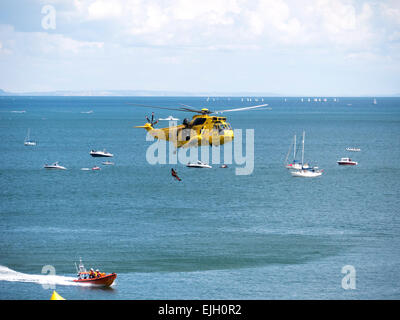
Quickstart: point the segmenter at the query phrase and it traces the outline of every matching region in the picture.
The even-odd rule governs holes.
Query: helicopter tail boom
[[[154,129],[150,123],[146,123],[145,125],[141,126],[135,126],[135,128],[143,128],[147,131],[150,131]]]

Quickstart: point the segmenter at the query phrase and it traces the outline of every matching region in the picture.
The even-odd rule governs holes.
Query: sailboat
[[[294,135],[293,150],[293,159],[292,163],[288,163],[287,161],[289,156],[290,151],[290,147],[288,153],[289,154],[287,154],[285,163],[286,163],[285,167],[288,169],[294,169],[298,170],[303,168],[303,166],[303,163],[298,162],[296,159],[296,135]],[[308,164],[305,164],[304,166],[308,168]]]
[[[308,166],[307,167],[303,166],[302,167],[301,169],[293,170],[291,172],[292,176],[297,177],[316,177],[322,175],[322,170],[320,170],[316,167],[312,167]],[[302,149],[302,160],[301,162],[303,165],[304,161],[304,145],[305,137],[305,133],[303,130]]]
[[[30,129],[28,129],[27,135],[25,139],[24,144],[26,146],[36,146],[36,142],[35,141],[31,141],[30,138]]]
[[[377,102],[376,98],[374,98],[373,103],[375,106],[377,103]]]

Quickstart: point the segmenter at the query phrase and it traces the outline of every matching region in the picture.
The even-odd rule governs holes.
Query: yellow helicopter
[[[206,108],[199,110],[194,109],[190,106],[182,104],[185,107],[174,108],[155,106],[150,106],[130,103],[128,104],[143,107],[180,111],[196,113],[191,120],[185,118],[182,124],[158,129],[153,127],[159,122],[154,119],[154,111],[150,120],[146,115],[147,123],[142,126],[136,126],[136,128],[143,128],[156,139],[160,139],[172,142],[176,148],[187,148],[208,145],[215,146],[230,142],[234,139],[234,133],[230,124],[226,121],[226,117],[217,116],[219,114],[229,112],[242,111],[260,108],[268,106],[268,104],[257,105],[248,107],[224,110],[212,111]]]

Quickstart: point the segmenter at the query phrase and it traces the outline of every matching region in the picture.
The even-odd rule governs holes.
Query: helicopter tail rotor
[[[145,119],[146,117],[147,123],[149,123],[153,128],[158,122],[158,120],[155,120],[154,116],[154,112],[152,112],[151,119],[151,121],[146,115]]]

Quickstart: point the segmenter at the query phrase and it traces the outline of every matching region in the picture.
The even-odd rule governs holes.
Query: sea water
[[[302,102],[300,98],[265,97],[254,103],[238,97],[208,99],[204,97],[0,97],[0,299],[49,299],[54,289],[66,299],[400,299],[400,265],[400,175],[397,162],[400,157],[400,98],[378,98],[375,106],[372,98],[328,98],[328,102]],[[193,169],[181,164],[149,164],[145,153],[154,142],[146,141],[146,132],[133,126],[145,124],[145,116],[155,112],[156,117],[192,118],[192,113],[136,107],[127,103],[180,108],[180,102],[198,109],[205,107],[214,110],[268,103],[269,109],[223,114],[234,129],[246,129],[254,129],[254,172],[250,175],[235,175],[235,162],[224,169],[215,164],[212,169]],[[299,144],[305,130],[305,159],[324,170],[322,176],[315,178],[294,178],[283,165],[295,133]],[[75,264],[81,256],[87,267],[118,274],[115,284],[107,290],[74,285]],[[106,150],[114,154],[112,167],[101,165],[105,158],[92,158],[89,153],[91,149]],[[339,167],[335,161],[348,156],[359,163],[353,167]],[[68,170],[47,171],[43,166],[57,161]],[[346,266],[353,267],[352,286],[346,286],[347,281]],[[37,146],[23,146],[27,130]],[[173,179],[170,173],[173,166],[183,181]],[[81,171],[96,165],[102,167],[100,171]],[[347,152],[346,147],[360,147],[361,152]],[[168,126],[168,122],[161,122],[156,127]]]

